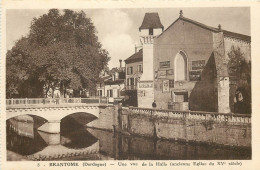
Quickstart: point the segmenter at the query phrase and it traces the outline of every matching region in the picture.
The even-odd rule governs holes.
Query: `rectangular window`
[[[149,28],[149,35],[153,35],[153,28]]]
[[[109,97],[109,91],[111,90],[107,90],[107,97]]]
[[[120,97],[120,91],[121,90],[117,89],[117,97]]]
[[[133,74],[133,67],[130,67],[130,74]]]
[[[143,72],[142,68],[142,64],[139,64],[138,67],[138,72],[141,73]]]
[[[133,67],[128,67],[127,70],[127,74],[129,75],[133,74]]]
[[[134,84],[134,78],[130,78],[130,85],[133,86]]]
[[[113,97],[113,90],[109,90],[110,92],[109,97]]]

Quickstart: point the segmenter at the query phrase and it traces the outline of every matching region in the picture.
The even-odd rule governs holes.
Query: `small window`
[[[110,90],[110,92],[109,97],[113,97],[113,90]]]
[[[99,94],[97,95],[102,96],[102,90],[99,90]]]
[[[110,90],[107,90],[107,97],[111,96],[110,95]]]
[[[133,67],[128,67],[127,70],[127,74],[129,75],[133,74]]]
[[[133,86],[134,84],[134,78],[130,78],[130,85]]]
[[[142,64],[139,64],[138,67],[138,72],[141,73],[143,72],[142,68]]]
[[[120,91],[121,90],[117,89],[117,97],[120,97]]]
[[[153,28],[149,28],[149,35],[153,35]]]
[[[116,80],[115,75],[116,74],[113,74],[112,79],[112,81],[115,81]]]

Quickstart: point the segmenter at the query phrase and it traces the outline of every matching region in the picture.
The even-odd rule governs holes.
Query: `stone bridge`
[[[52,99],[9,99],[6,103],[6,120],[18,116],[23,115],[27,115],[38,116],[45,119],[47,122],[37,129],[48,133],[60,133],[60,123],[63,118],[69,115],[77,113],[84,113],[92,115],[98,118],[99,116],[100,109],[99,107],[101,104],[99,99],[89,102],[90,100],[83,102],[82,103],[83,99],[58,99],[59,101]]]

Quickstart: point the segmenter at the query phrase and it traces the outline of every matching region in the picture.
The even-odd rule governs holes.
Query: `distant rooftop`
[[[140,61],[143,61],[143,50],[142,49],[140,50],[136,53],[132,55],[125,60],[126,65],[127,64]]]
[[[145,13],[145,14],[142,24],[139,28],[139,30],[142,29],[156,28],[160,28],[164,29],[164,27],[161,23],[158,13]]]

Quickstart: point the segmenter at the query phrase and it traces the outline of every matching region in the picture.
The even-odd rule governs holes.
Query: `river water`
[[[38,126],[35,120],[33,121],[28,121],[13,119],[7,120],[7,150],[12,152],[25,158],[32,156],[36,157],[40,155],[49,158],[48,160],[240,160],[251,159],[251,149],[232,148],[195,144],[191,144],[162,140],[151,139],[138,136],[127,136],[102,130],[87,128],[70,119],[61,122],[61,133],[59,134],[53,135],[37,131]],[[53,152],[57,154],[54,156],[50,156]],[[60,157],[56,155],[71,155]],[[11,160],[8,156],[7,160]],[[59,142],[58,144],[54,141]]]

